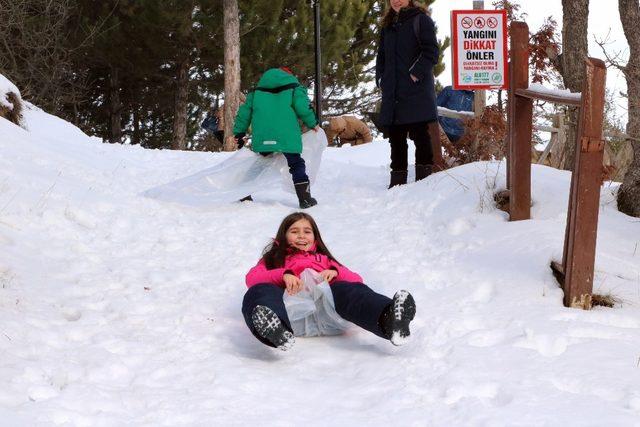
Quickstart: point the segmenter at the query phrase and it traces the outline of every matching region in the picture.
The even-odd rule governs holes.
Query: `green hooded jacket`
[[[295,76],[281,69],[275,68],[266,71],[261,77],[256,88],[247,95],[246,102],[240,106],[235,121],[233,131],[234,135],[245,133],[251,124],[252,128],[252,149],[256,152],[269,152],[302,153],[302,148],[301,130],[298,119],[311,129],[317,125],[317,118],[311,107],[306,88],[301,85]]]

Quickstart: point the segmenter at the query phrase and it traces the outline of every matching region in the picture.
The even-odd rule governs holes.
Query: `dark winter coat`
[[[455,111],[473,111],[474,97],[474,92],[469,90],[455,90],[450,86],[445,86],[436,98],[437,105]],[[448,117],[439,117],[440,124],[450,140],[455,142],[461,138],[464,134],[464,124],[462,120]]]
[[[376,63],[376,82],[382,92],[382,100],[380,114],[380,125],[405,124],[433,121],[437,120],[433,67],[437,63],[439,52],[435,31],[435,25],[431,18],[419,8],[411,7],[401,9],[392,24],[382,29]],[[410,78],[411,73],[417,78],[417,83]]]
[[[212,114],[213,115],[208,115],[202,123],[201,126],[204,129],[214,134],[219,131],[219,120],[216,116]]]

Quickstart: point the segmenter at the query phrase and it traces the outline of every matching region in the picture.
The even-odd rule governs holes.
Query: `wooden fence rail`
[[[603,61],[590,57],[586,61],[586,76],[582,93],[582,99],[578,127],[575,163],[572,176],[562,265],[553,262],[551,266],[555,276],[564,288],[564,305],[572,307],[591,308],[591,298],[593,283],[600,196],[602,178],[601,174],[604,150],[603,129],[603,121],[605,98],[606,66]]]
[[[539,99],[551,102],[581,107],[576,142],[576,154],[571,183],[562,264],[553,262],[551,268],[565,291],[564,302],[566,306],[590,308],[594,266],[604,143],[602,138],[606,71],[604,62],[590,57],[585,61],[586,75],[583,90],[580,97],[529,89],[528,76],[529,57],[528,46],[528,26],[523,22],[512,22],[510,30],[511,43],[510,52],[510,87],[508,97],[507,123],[508,133],[507,192],[509,203],[510,221],[530,219],[531,193],[531,150],[533,111],[533,101]]]

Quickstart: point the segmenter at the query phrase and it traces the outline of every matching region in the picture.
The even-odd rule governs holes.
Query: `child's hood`
[[[278,68],[274,68],[268,70],[263,74],[258,83],[258,87],[271,89],[286,85],[292,84],[293,83],[300,84],[297,78],[293,75],[282,70]]]

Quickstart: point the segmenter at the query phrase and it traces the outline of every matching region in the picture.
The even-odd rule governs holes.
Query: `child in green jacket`
[[[260,79],[256,88],[247,95],[246,102],[240,106],[235,121],[233,130],[237,144],[242,147],[247,129],[252,126],[252,150],[265,156],[275,152],[281,152],[286,158],[299,202],[300,208],[308,208],[318,203],[310,194],[310,187],[304,160],[301,156],[302,148],[302,134],[298,119],[302,120],[307,127],[315,131],[319,129],[317,117],[311,107],[306,88],[302,86],[287,67],[268,69]]]

